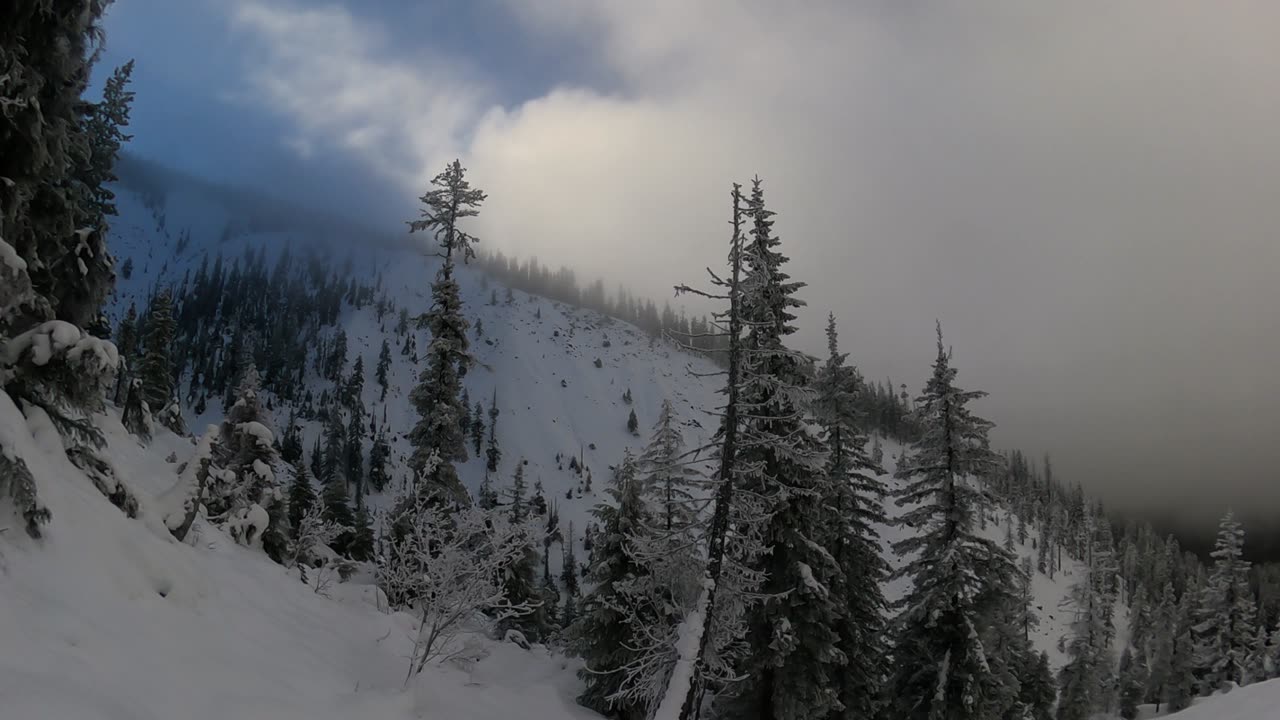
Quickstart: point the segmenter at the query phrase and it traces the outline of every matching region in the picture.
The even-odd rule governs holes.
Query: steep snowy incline
[[[7,720],[147,720],[167,718],[260,720],[441,717],[474,720],[597,718],[575,704],[575,666],[539,647],[531,651],[474,638],[485,657],[470,671],[433,666],[403,689],[414,619],[404,614],[379,611],[377,591],[356,581],[333,586],[325,598],[258,552],[237,545],[213,527],[201,527],[198,547],[175,542],[159,521],[154,496],[176,481],[174,467],[162,458],[171,451],[180,462],[192,454],[192,443],[161,430],[149,448],[141,448],[111,413],[98,418],[109,444],[106,455],[140,500],[140,518],[130,519],[112,506],[66,458],[56,433],[37,414],[27,421],[4,392],[0,392],[0,439],[29,465],[54,519],[39,543],[10,527],[0,542],[0,716]]]
[[[718,369],[705,359],[684,353],[665,340],[655,340],[630,325],[596,313],[520,292],[508,290],[469,266],[457,269],[466,315],[473,325],[472,350],[477,362],[464,381],[472,402],[488,406],[495,392],[499,409],[498,438],[504,457],[492,481],[500,491],[509,485],[517,463],[523,462],[528,487],[541,480],[548,502],[558,505],[562,528],[574,523],[578,559],[586,560],[581,530],[592,521],[591,509],[605,498],[604,487],[624,450],[642,448],[663,398],[672,400],[691,448],[709,440],[716,421],[706,412],[719,405],[721,377],[695,377]],[[387,295],[412,317],[426,310],[437,261],[408,242],[398,248],[369,243],[342,237],[315,238],[303,232],[248,233],[233,209],[218,204],[218,199],[183,190],[160,200],[121,188],[120,238],[112,240],[122,257],[134,257],[135,277],[121,284],[115,307],[117,315],[132,301],[144,306],[147,294],[160,283],[175,283],[198,267],[204,255],[222,254],[229,262],[249,249],[268,248],[268,266],[283,248],[317,242],[333,247],[334,264],[351,262],[353,273],[379,277]],[[418,418],[408,399],[419,368],[400,350],[405,339],[395,334],[395,311],[380,321],[371,305],[358,309],[346,304],[338,321],[348,335],[349,368],[360,355],[367,371],[363,399],[370,412],[393,431],[393,474],[401,480],[408,476],[404,464],[411,450],[405,436]],[[1038,572],[1033,579],[1034,608],[1041,621],[1032,639],[1057,668],[1066,660],[1058,645],[1070,626],[1069,612],[1061,607],[1076,573],[1070,559],[1053,580]],[[391,346],[390,390],[384,403],[372,378],[383,339]],[[469,449],[470,459],[458,469],[463,482],[474,494],[485,477],[484,460]],[[890,442],[885,443],[886,489],[899,487],[891,475],[901,448]],[[189,418],[192,429],[222,420],[221,403],[212,402],[203,416]],[[998,510],[989,519],[987,537],[1002,542],[1005,514]],[[892,526],[880,529],[886,557],[896,564],[889,546],[905,529]],[[1034,560],[1037,528],[1030,526],[1028,540],[1015,551]],[[334,385],[310,370],[308,384],[316,395]],[[306,449],[321,431],[317,421],[302,421]],[[430,338],[425,330],[409,330],[419,353]],[[626,431],[627,413],[634,408],[639,422],[639,436]],[[551,547],[550,566],[558,570],[562,548],[558,542]],[[1122,607],[1116,620],[1122,642],[1128,629]],[[288,407],[276,406],[277,428],[286,422]],[[902,581],[886,589],[890,600],[902,595]],[[580,474],[569,469],[574,455],[588,468]],[[902,511],[886,499],[887,516],[896,518]],[[628,389],[633,400],[629,406],[621,397]],[[370,501],[377,508],[387,501],[376,497]],[[187,237],[178,253],[178,238]]]

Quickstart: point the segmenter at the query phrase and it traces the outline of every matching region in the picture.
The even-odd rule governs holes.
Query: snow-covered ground
[[[44,541],[31,541],[16,527],[0,534],[0,720],[35,718],[396,718],[596,718],[576,704],[576,664],[541,647],[528,650],[475,637],[486,656],[471,668],[435,667],[405,686],[411,620],[404,614],[388,613],[375,590],[358,576],[321,596],[259,552],[240,547],[215,529],[203,526],[195,546],[175,542],[164,527],[156,499],[177,481],[177,468],[194,450],[193,441],[161,430],[147,448],[123,431],[114,409],[101,418],[117,473],[140,498],[140,518],[129,519],[107,501],[65,457],[56,434],[41,421],[24,419],[6,395],[0,394],[0,434],[32,467],[43,500],[54,513]],[[718,405],[717,379],[696,378],[689,370],[712,370],[706,360],[690,356],[623,323],[516,291],[514,303],[489,304],[490,292],[478,272],[465,268],[460,274],[468,316],[483,323],[485,334],[472,345],[479,364],[465,379],[473,404],[497,394],[503,463],[496,479],[500,489],[523,460],[528,484],[541,479],[549,502],[558,503],[563,526],[573,521],[579,536],[625,447],[640,448],[664,398],[673,400],[691,445],[708,439],[713,423],[704,411]],[[244,246],[266,242],[273,251],[310,238],[230,232],[234,214],[208,198],[180,194],[152,208],[124,189],[112,249],[135,263],[132,277],[120,283],[116,314],[160,283],[178,282],[206,253],[221,250],[229,261],[242,255]],[[394,317],[380,325],[371,308],[345,308],[340,321],[369,372],[365,385],[365,405],[402,436],[416,418],[407,401],[415,368],[393,346],[390,390],[384,408],[372,376],[383,337],[393,338]],[[414,315],[425,310],[432,265],[411,249],[381,247],[358,259],[357,272],[380,272],[395,301]],[[1069,622],[1059,605],[1074,577],[1069,566],[1053,580],[1038,574],[1033,584],[1040,623],[1034,641],[1057,666],[1063,657],[1056,647]],[[473,457],[459,471],[473,492],[484,477],[483,461]],[[567,465],[571,455],[582,456],[594,479],[590,493]],[[188,417],[193,432],[221,419],[221,404],[213,401],[203,417]],[[642,435],[626,431],[627,412],[635,408]],[[1004,538],[1000,512],[986,531],[997,541]],[[886,548],[903,530],[888,526],[880,531]],[[886,442],[885,455],[889,470],[901,448]],[[400,436],[393,447],[401,464],[409,448]],[[178,236],[191,235],[182,255],[174,254]],[[1030,538],[1018,552],[1035,557]],[[559,546],[553,546],[552,568],[559,568]],[[319,428],[311,426],[304,441],[307,448]],[[621,394],[630,388],[635,403],[626,405]],[[280,424],[288,410],[276,408]],[[891,600],[903,589],[889,587]]]

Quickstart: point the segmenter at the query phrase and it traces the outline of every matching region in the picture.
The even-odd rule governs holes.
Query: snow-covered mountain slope
[[[1208,697],[1195,699],[1192,706],[1180,712],[1162,716],[1172,720],[1273,720],[1280,717],[1280,678],[1233,689],[1229,692]],[[1158,717],[1153,711],[1153,706],[1140,706],[1140,719]]]
[[[486,657],[470,672],[447,666],[430,669],[404,690],[414,619],[404,613],[387,613],[374,588],[357,580],[332,586],[325,598],[257,551],[240,546],[213,527],[205,526],[196,547],[175,541],[160,521],[154,498],[177,479],[168,452],[183,460],[192,453],[191,442],[161,429],[147,449],[125,432],[113,410],[97,419],[109,443],[105,453],[141,502],[139,518],[131,520],[115,507],[67,460],[56,432],[38,416],[25,420],[6,394],[0,391],[0,439],[29,465],[53,518],[41,542],[31,540],[14,527],[0,539],[0,716],[6,720],[145,720],[165,718],[266,720],[436,717],[475,720],[597,718],[575,704],[575,665],[538,647],[530,651],[473,638]]]
[[[334,585],[326,599],[300,583],[295,575],[206,525],[194,546],[175,542],[163,526],[157,499],[177,481],[176,468],[193,454],[194,442],[162,430],[146,448],[124,431],[113,408],[101,420],[118,473],[140,499],[140,517],[129,520],[96,491],[85,476],[67,461],[55,433],[36,418],[28,420],[0,393],[0,433],[31,464],[42,497],[54,513],[45,541],[33,542],[13,531],[0,535],[0,718],[305,717],[315,720],[340,717],[559,718],[595,717],[572,702],[579,688],[574,663],[537,646],[531,652],[475,637],[488,655],[467,673],[446,666],[425,674],[403,689],[409,646],[409,616],[387,612],[365,577]],[[530,486],[539,479],[563,520],[578,528],[578,558],[586,558],[580,534],[625,448],[640,449],[664,399],[673,401],[691,446],[709,439],[720,380],[695,376],[716,369],[708,362],[611,318],[516,291],[508,305],[505,290],[470,268],[461,268],[459,278],[468,317],[485,329],[471,344],[477,363],[464,380],[473,404],[498,396],[498,436],[504,459],[494,481],[501,490],[521,462]],[[121,279],[111,312],[117,318],[132,301],[142,307],[154,287],[180,283],[205,257],[221,253],[229,263],[250,248],[266,247],[270,264],[283,248],[320,243],[333,249],[334,265],[351,260],[353,274],[379,275],[388,295],[412,316],[425,310],[435,262],[407,243],[397,246],[376,238],[318,235],[312,230],[258,232],[218,198],[182,190],[145,196],[122,187],[111,246],[122,262],[132,260],[132,275]],[[403,436],[417,419],[407,399],[417,370],[394,330],[395,319],[344,304],[338,320],[349,338],[349,366],[359,354],[367,371],[364,405],[394,433],[393,471],[402,478],[409,447]],[[1041,622],[1033,641],[1060,665],[1058,643],[1070,621],[1059,605],[1074,577],[1070,566],[1053,579],[1034,577],[1035,603]],[[386,402],[371,377],[384,338],[393,348]],[[213,400],[201,416],[188,409],[188,426],[197,431],[222,420],[222,404]],[[485,476],[483,460],[473,456],[458,469],[473,493]],[[986,531],[993,540],[1003,540],[1003,513],[994,514]],[[307,385],[317,394],[333,386],[308,368]],[[581,457],[594,481],[569,470],[570,456]],[[890,471],[901,448],[885,442],[885,463]],[[306,420],[303,446],[309,448],[320,427]],[[881,528],[885,551],[903,528]],[[641,434],[626,430],[627,413],[636,410]],[[290,410],[278,403],[273,410],[280,430]],[[1035,529],[1019,553],[1034,557]],[[559,569],[560,545],[552,545],[551,567]],[[426,332],[413,330],[418,348],[426,348]],[[900,582],[886,589],[891,600],[902,594]],[[892,490],[898,482],[888,475],[881,479]],[[886,500],[891,518],[901,511]]]

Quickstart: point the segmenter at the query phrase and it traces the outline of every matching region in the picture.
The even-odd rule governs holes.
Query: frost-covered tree
[[[236,400],[222,425],[214,459],[217,466],[230,475],[221,486],[219,504],[224,507],[223,520],[238,542],[248,545],[260,546],[275,561],[284,562],[287,545],[285,495],[276,480],[274,466],[277,458],[273,434],[267,425],[269,421],[259,399],[259,375],[251,362],[245,369],[235,392]]]
[[[1256,606],[1249,585],[1249,562],[1243,559],[1244,530],[1229,511],[1221,520],[1215,547],[1211,554],[1214,564],[1206,586],[1201,594],[1194,634],[1197,639],[1197,668],[1201,675],[1202,691],[1206,694],[1216,691],[1230,681],[1242,685],[1247,673],[1247,659],[1256,629]]]
[[[856,369],[846,364],[847,355],[840,352],[834,315],[829,315],[827,328],[828,358],[816,377],[813,411],[823,429],[823,441],[827,450],[827,497],[822,498],[824,506],[834,511],[824,544],[833,555],[839,572],[833,575],[829,588],[842,605],[836,626],[837,647],[846,657],[844,669],[832,679],[845,717],[873,717],[882,696],[883,663],[886,651],[884,635],[887,604],[880,589],[890,569],[881,557],[876,526],[885,524],[882,502],[884,491],[876,477],[882,471],[872,456],[868,456],[858,395],[863,384]]]
[[[497,420],[499,412],[496,402],[496,388],[491,399],[491,405],[488,411],[489,421],[487,443],[485,452],[486,456],[486,468],[488,472],[496,472],[500,463],[502,454],[497,442],[496,433]]]
[[[294,474],[290,483],[288,497],[288,514],[290,526],[293,530],[295,539],[304,516],[314,508],[319,508],[318,498],[312,483],[311,478],[304,465],[300,465],[295,468]]]
[[[747,211],[739,183],[731,189],[732,215],[728,259],[729,271],[724,278],[707,269],[716,292],[705,292],[686,285],[676,286],[677,293],[689,293],[728,303],[728,309],[712,314],[713,337],[723,340],[726,362],[723,412],[713,444],[716,450],[716,473],[710,481],[711,513],[704,537],[706,564],[696,605],[678,631],[676,660],[668,685],[655,711],[657,717],[685,720],[698,716],[707,694],[735,678],[734,665],[745,649],[747,610],[756,599],[756,590],[764,579],[753,566],[765,549],[760,538],[768,511],[764,498],[743,490],[758,469],[737,459],[742,431],[741,413],[745,358],[750,349],[742,336],[746,328],[743,277],[745,238],[742,227]]]
[[[175,395],[173,365],[171,353],[174,341],[176,322],[174,318],[172,295],[170,289],[164,288],[153,298],[147,317],[143,356],[139,366],[138,375],[142,382],[142,397],[153,414],[166,407]]]
[[[482,448],[485,436],[484,411],[481,403],[477,402],[473,411],[469,428],[473,449],[477,457],[481,456]]]
[[[288,556],[285,563],[286,567],[294,567],[302,563],[308,563],[316,547],[329,545],[340,535],[350,530],[349,529],[323,517],[323,510],[317,505],[310,505],[301,512],[294,527],[293,536],[288,545]]]
[[[605,715],[630,720],[646,718],[648,709],[643,700],[627,694],[628,670],[640,654],[638,632],[649,623],[637,621],[637,609],[626,591],[626,585],[642,575],[646,570],[635,561],[632,550],[634,537],[650,522],[634,460],[628,451],[616,468],[607,493],[613,502],[600,504],[592,511],[602,528],[591,549],[591,562],[585,578],[592,588],[577,607],[578,619],[569,630],[570,649],[586,662],[579,675],[586,687],[577,700],[583,705]]]
[[[130,112],[135,93],[128,89],[135,61],[130,60],[115,69],[105,82],[101,102],[92,105],[85,119],[90,151],[87,164],[81,174],[90,198],[90,204],[99,223],[105,225],[105,217],[117,214],[111,184],[118,180],[114,172],[114,168],[123,144],[133,138],[122,130],[129,125]]]
[[[746,210],[752,226],[743,253],[744,267],[742,309],[747,331],[741,399],[744,418],[739,460],[749,471],[744,474],[743,490],[764,499],[768,516],[761,531],[761,542],[767,550],[749,566],[766,578],[760,588],[764,598],[748,610],[747,652],[737,665],[742,681],[725,711],[742,718],[802,718],[822,716],[842,710],[835,680],[848,660],[838,645],[837,627],[845,609],[834,591],[843,575],[829,547],[834,544],[830,528],[842,520],[830,501],[838,494],[826,469],[827,453],[804,414],[814,395],[808,385],[808,359],[785,346],[785,339],[795,331],[793,312],[804,303],[794,296],[804,283],[790,281],[773,227],[773,214],[764,204],[762,183],[756,178]]]
[[[55,2],[48,0],[15,0],[0,7],[0,287],[0,345],[54,319],[85,329],[97,319],[114,279],[113,260],[105,245],[105,224],[94,203],[93,192],[102,185],[88,176],[94,149],[89,120],[97,106],[82,97],[103,40],[101,20],[106,0]]]
[[[432,306],[419,320],[419,326],[429,330],[431,338],[427,351],[427,364],[409,397],[420,418],[408,435],[414,450],[409,463],[417,474],[420,492],[443,501],[466,503],[470,500],[458,478],[454,464],[466,460],[467,456],[460,420],[470,409],[461,407],[461,382],[471,362],[467,336],[468,322],[463,314],[459,288],[453,276],[455,253],[464,263],[475,254],[472,246],[477,240],[459,227],[459,221],[478,215],[480,204],[487,198],[483,191],[471,187],[459,162],[455,160],[431,181],[434,187],[420,198],[423,205],[420,219],[409,223],[411,232],[429,232],[438,244],[443,261],[431,288]],[[434,455],[440,458],[428,476],[426,459]]]
[[[375,493],[384,491],[390,483],[390,472],[388,463],[390,456],[390,446],[384,428],[375,437],[369,453],[369,464],[368,477],[369,485]]]
[[[1085,720],[1110,707],[1114,685],[1114,657],[1111,646],[1113,634],[1112,611],[1114,600],[1112,590],[1116,569],[1108,540],[1111,534],[1094,531],[1097,526],[1106,527],[1106,519],[1087,516],[1084,534],[1089,538],[1082,573],[1073,585],[1064,605],[1071,614],[1070,634],[1066,644],[1068,659],[1060,674],[1061,689],[1058,714],[1059,720]]]
[[[895,502],[906,509],[899,523],[915,532],[894,544],[894,552],[907,559],[893,577],[910,579],[913,585],[898,604],[901,611],[895,622],[889,688],[892,713],[906,720],[944,718],[956,720],[985,717],[995,680],[977,629],[977,601],[1011,587],[1015,570],[1011,558],[1002,548],[976,533],[976,516],[985,510],[983,497],[974,483],[976,478],[992,475],[1002,458],[990,450],[987,435],[992,423],[973,414],[968,405],[986,393],[957,389],[950,354],[944,347],[939,325],[936,357],[932,376],[915,404],[922,435],[899,462],[897,473],[906,483]]]
[[[526,499],[527,495],[527,484],[524,478],[524,461],[518,462],[511,486],[507,492],[508,499],[507,510],[512,522],[519,523],[524,522],[529,516]]]
[[[390,347],[388,342],[384,337],[381,347],[375,373],[376,381],[380,388],[380,400],[385,401],[389,385],[388,377],[388,373],[391,363]]]
[[[1164,699],[1170,713],[1177,712],[1190,706],[1192,700],[1196,694],[1196,684],[1195,671],[1197,656],[1197,644],[1193,634],[1194,616],[1192,593],[1187,591],[1180,600],[1177,613],[1178,621],[1171,659],[1169,673],[1165,686]]]
[[[485,511],[475,507],[447,508],[412,490],[395,505],[391,524],[401,530],[388,536],[377,570],[378,582],[394,605],[411,609],[419,618],[407,679],[433,661],[442,661],[456,656],[466,648],[457,639],[465,624],[483,610],[500,622],[536,611],[536,605],[509,603],[504,581],[513,566],[523,560],[526,548],[541,541],[533,524],[512,524],[504,514]]]

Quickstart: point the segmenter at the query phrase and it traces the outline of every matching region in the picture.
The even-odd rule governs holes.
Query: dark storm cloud
[[[817,352],[822,314],[837,312],[845,342],[866,375],[919,387],[931,361],[933,319],[941,319],[964,386],[991,392],[981,409],[999,424],[997,443],[1054,456],[1060,476],[1083,483],[1114,505],[1199,519],[1218,515],[1231,503],[1244,513],[1280,512],[1276,359],[1280,354],[1280,204],[1273,199],[1280,180],[1280,54],[1274,39],[1280,7],[1262,2],[1060,3],[984,2],[602,3],[585,0],[478,2],[460,21],[386,1],[350,7],[245,0],[207,7],[227,33],[214,39],[236,73],[206,80],[225,113],[238,113],[253,142],[335,176],[329,187],[395,187],[406,206],[445,160],[458,155],[490,195],[478,230],[491,246],[605,275],[657,296],[723,257],[728,181],[763,175],[795,277],[809,283],[801,344]],[[193,121],[192,133],[231,155],[225,124]],[[406,31],[433,18],[440,33]]]

